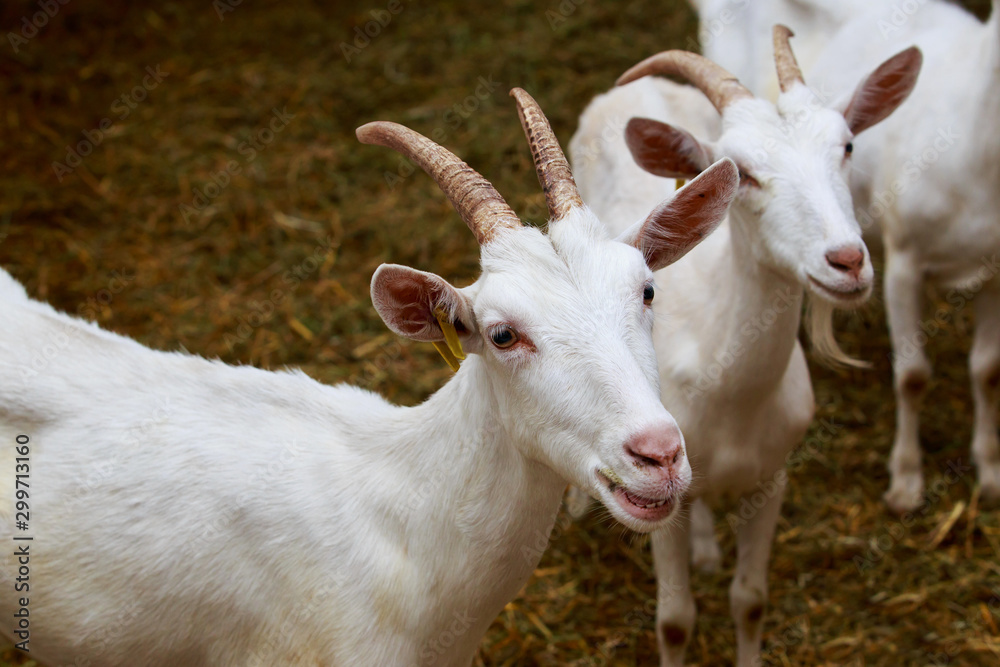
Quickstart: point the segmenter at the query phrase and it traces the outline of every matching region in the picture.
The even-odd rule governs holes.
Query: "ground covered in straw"
[[[664,48],[692,48],[696,23],[681,1],[601,3],[586,0],[412,3],[407,1],[336,2],[68,2],[35,33],[21,20],[41,11],[37,2],[4,3],[0,15],[6,36],[0,50],[0,261],[34,296],[152,346],[267,367],[298,366],[322,382],[355,382],[405,404],[417,403],[446,381],[450,373],[432,348],[396,340],[378,319],[368,299],[369,276],[381,262],[408,263],[465,285],[478,275],[476,243],[427,176],[409,173],[389,150],[358,145],[353,128],[373,119],[397,120],[440,140],[485,174],[527,219],[541,224],[544,205],[508,90],[521,85],[539,100],[565,144],[585,103],[634,62]],[[937,371],[924,414],[927,480],[939,490],[911,526],[889,518],[880,500],[893,425],[889,348],[879,297],[862,313],[843,318],[841,341],[850,352],[874,363],[870,371],[835,372],[814,366],[819,418],[795,466],[774,550],[765,636],[765,665],[991,665],[1000,660],[1000,516],[979,506],[971,474],[947,484],[948,463],[967,462],[972,411],[964,359],[970,343],[968,308],[956,311],[938,294],[949,314],[929,346]],[[654,583],[648,545],[596,514],[576,525],[563,515],[534,579],[495,621],[476,658],[479,665],[654,665]],[[721,514],[718,529],[729,556],[721,574],[694,577],[700,616],[688,660],[703,666],[726,664],[734,658],[734,631],[726,609],[733,537]],[[0,667],[33,663],[10,649],[0,648]]]

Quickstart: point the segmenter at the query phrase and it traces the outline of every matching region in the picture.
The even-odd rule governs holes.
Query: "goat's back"
[[[234,367],[186,354],[155,351],[32,300],[7,273],[0,273],[0,471],[0,539],[10,546],[12,535],[32,535],[30,570],[31,649],[43,661],[67,662],[81,655],[108,665],[134,664],[134,656],[158,655],[159,664],[225,664],[233,656],[262,655],[261,664],[313,664],[366,617],[351,600],[353,582],[336,573],[364,570],[365,521],[361,489],[369,463],[356,447],[359,434],[388,419],[394,408],[375,395],[355,388],[325,386],[298,372],[269,372],[251,367]],[[14,501],[15,437],[29,437],[29,531],[17,530]],[[18,568],[12,548],[0,554],[0,584],[9,591]],[[0,616],[11,619],[18,597],[0,595]]]

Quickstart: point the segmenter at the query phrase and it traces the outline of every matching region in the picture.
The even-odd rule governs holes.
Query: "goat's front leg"
[[[711,510],[701,498],[694,500],[691,506],[691,562],[694,567],[703,572],[709,573],[717,571],[721,564],[722,555],[716,539],[714,521]]]
[[[744,498],[756,510],[750,518],[737,525],[737,562],[730,590],[730,607],[737,631],[738,655],[737,666],[748,667],[759,664],[763,622],[768,590],[768,567],[772,542],[782,503],[786,481],[785,474],[778,474],[766,488]],[[745,506],[741,499],[740,506]]]
[[[885,278],[885,292],[892,347],[896,400],[896,432],[888,466],[890,477],[890,488],[883,497],[890,510],[899,514],[917,509],[923,503],[924,483],[919,436],[919,408],[930,378],[930,365],[924,353],[925,334],[919,328],[922,305],[923,280],[918,265],[911,255],[893,251],[887,246]]]
[[[1000,501],[1000,442],[997,431],[997,402],[1000,395],[1000,285],[994,283],[988,285],[974,297],[975,321],[975,334],[969,361],[975,407],[975,418],[972,447],[972,455],[977,467],[983,498],[991,502]]]
[[[690,527],[690,500],[685,500],[679,512],[675,523],[662,530],[656,531],[652,536],[653,555],[657,581],[657,634],[662,667],[682,667],[686,648],[694,627],[696,612],[694,599],[690,588],[689,553]]]

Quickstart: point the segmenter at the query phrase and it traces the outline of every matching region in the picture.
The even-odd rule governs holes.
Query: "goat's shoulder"
[[[273,414],[312,415],[344,416],[345,421],[374,416],[394,407],[375,393],[349,385],[326,385],[295,369],[265,370],[247,365],[234,365],[184,352],[156,350],[77,317],[58,312],[48,304],[27,298],[18,284],[0,272],[0,298],[13,295],[4,305],[6,315],[0,319],[0,403],[15,415],[38,423],[87,413],[98,419],[103,408],[115,411],[117,421],[131,413],[125,408],[162,403],[167,396],[175,407],[186,411],[214,413],[220,419],[233,416],[241,411],[253,416],[266,409]]]

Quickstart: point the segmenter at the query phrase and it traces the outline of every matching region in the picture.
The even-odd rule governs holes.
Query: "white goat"
[[[149,349],[32,300],[10,276],[0,270],[0,478],[0,572],[13,581],[20,567],[11,545],[30,547],[30,590],[0,598],[0,629],[7,634],[20,608],[30,609],[30,654],[49,664],[154,665],[468,665],[490,621],[527,581],[543,552],[567,479],[599,496],[615,518],[639,532],[657,528],[674,515],[691,477],[680,431],[660,401],[651,331],[652,272],[677,259],[721,221],[739,183],[733,162],[722,161],[614,242],[578,196],[565,158],[535,100],[514,89],[554,220],[547,235],[522,224],[492,186],[457,157],[419,134],[393,123],[372,123],[357,130],[360,141],[394,147],[434,177],[481,243],[483,274],[473,285],[459,290],[435,275],[396,265],[382,265],[372,279],[373,304],[390,329],[413,340],[439,342],[456,357],[471,353],[452,380],[420,407],[400,408],[356,387],[326,387],[297,372],[270,372]],[[30,529],[35,541],[15,542],[15,440],[28,440],[30,474]],[[51,345],[59,354],[40,370],[32,362]]]
[[[658,581],[657,631],[663,665],[681,665],[696,615],[689,583],[689,559],[702,568],[714,569],[721,560],[708,501],[737,500],[742,511],[729,517],[737,536],[738,560],[730,591],[731,611],[737,626],[739,665],[751,665],[759,652],[770,548],[786,482],[785,459],[807,431],[814,409],[809,373],[797,336],[804,293],[836,306],[852,306],[866,299],[872,287],[872,269],[853,213],[847,183],[852,137],[890,113],[909,91],[919,65],[919,54],[912,50],[893,59],[865,80],[845,109],[821,108],[802,80],[789,47],[787,28],[775,27],[775,60],[783,91],[776,104],[756,98],[724,69],[700,56],[677,50],[651,57],[625,73],[615,89],[595,99],[583,114],[570,149],[583,198],[601,219],[623,222],[673,191],[677,178],[691,178],[720,156],[732,157],[741,170],[742,182],[725,225],[684,260],[656,274],[668,296],[657,300],[654,334],[663,398],[683,429],[694,474],[687,513],[652,538]],[[701,90],[646,76],[659,73],[684,76]],[[687,126],[705,139],[657,120],[631,118],[622,137],[623,120],[639,114]],[[814,340],[833,341],[828,317],[816,325]],[[712,142],[718,113],[722,116],[721,134]]]
[[[849,20],[875,3],[889,0],[689,0],[699,17],[699,40],[702,54],[731,73],[752,92],[768,100],[776,99],[780,91],[772,58],[771,35],[773,25],[782,24],[790,27],[796,35],[796,58],[805,72],[809,72],[831,35]]]
[[[1000,284],[997,254],[1000,250],[1000,79],[1000,2],[993,0],[991,17],[985,25],[954,4],[932,0],[913,4],[913,12],[900,17],[894,8],[881,5],[849,22],[831,40],[811,75],[834,93],[849,94],[851,78],[902,44],[918,44],[927,60],[912,100],[889,121],[858,142],[859,156],[851,181],[859,219],[879,223],[885,249],[885,294],[893,352],[897,414],[896,432],[889,464],[891,483],[885,499],[891,510],[901,513],[920,507],[924,498],[918,410],[932,371],[923,349],[928,338],[935,336],[953,315],[941,309],[922,322],[924,282],[928,281],[948,289],[947,299],[958,311],[971,302],[975,315],[975,333],[969,363],[975,407],[975,421],[971,448],[984,500],[1000,501],[1000,446],[998,442],[996,408],[1000,389]]]

